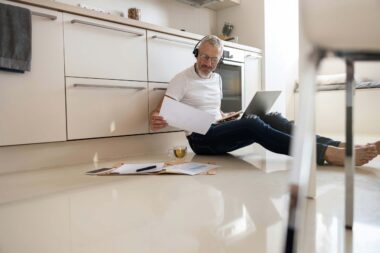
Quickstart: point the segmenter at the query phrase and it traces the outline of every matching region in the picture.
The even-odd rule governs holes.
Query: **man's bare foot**
[[[378,142],[371,143],[376,146],[377,152],[377,154],[380,154],[380,141],[376,141]]]
[[[367,163],[378,155],[377,148],[376,150],[376,145],[370,144],[362,146],[356,147],[355,148],[355,166],[359,166],[363,165]],[[346,149],[338,147],[328,146],[325,153],[325,160],[326,160],[328,164],[339,166],[344,166],[345,150]]]
[[[377,142],[359,145],[355,145],[355,148],[361,148],[365,147],[369,145],[375,145],[377,150],[377,153],[379,156],[380,152],[380,141],[377,141]],[[347,143],[341,142],[338,147],[341,148],[345,148],[346,144]]]

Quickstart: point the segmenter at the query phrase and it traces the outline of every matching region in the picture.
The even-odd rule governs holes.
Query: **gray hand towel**
[[[30,71],[31,65],[31,13],[29,9],[3,4],[0,3],[0,69],[19,72]]]

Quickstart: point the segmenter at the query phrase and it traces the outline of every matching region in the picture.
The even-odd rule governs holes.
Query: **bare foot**
[[[367,145],[355,147],[355,166],[359,166],[363,165],[367,163],[378,155],[376,147],[376,145],[370,144]],[[333,165],[342,166],[344,165],[345,153],[345,149],[343,148],[328,146],[325,153],[325,159],[327,163]]]
[[[380,154],[380,141],[376,141],[378,142],[370,143],[374,145],[375,145],[377,150],[377,154]]]
[[[364,144],[355,145],[355,148],[363,148],[369,145],[375,145],[377,150],[377,153],[379,156],[380,152],[380,141],[377,141],[377,142],[365,144],[363,145]],[[344,148],[346,147],[346,143],[342,142],[341,142],[338,147],[340,148]]]

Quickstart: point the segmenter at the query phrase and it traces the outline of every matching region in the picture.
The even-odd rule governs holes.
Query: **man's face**
[[[214,71],[217,66],[218,63],[222,54],[221,50],[217,47],[214,46],[209,43],[206,42],[201,45],[198,49],[198,55],[196,63],[197,67],[198,73],[201,77],[209,77],[209,76],[213,70]]]

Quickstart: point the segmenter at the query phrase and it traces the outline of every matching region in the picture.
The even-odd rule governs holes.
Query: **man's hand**
[[[223,117],[226,118],[235,119],[239,117],[242,112],[243,111],[239,111],[237,112],[232,112],[224,113]]]
[[[228,121],[233,120],[239,117],[242,112],[243,111],[239,111],[237,112],[233,112],[225,113],[221,112],[222,114],[222,119],[218,120],[218,123],[220,123]]]
[[[167,123],[165,120],[162,116],[159,116],[159,112],[155,111],[151,114],[150,123],[150,125],[152,130],[155,131],[159,130],[169,125]]]

